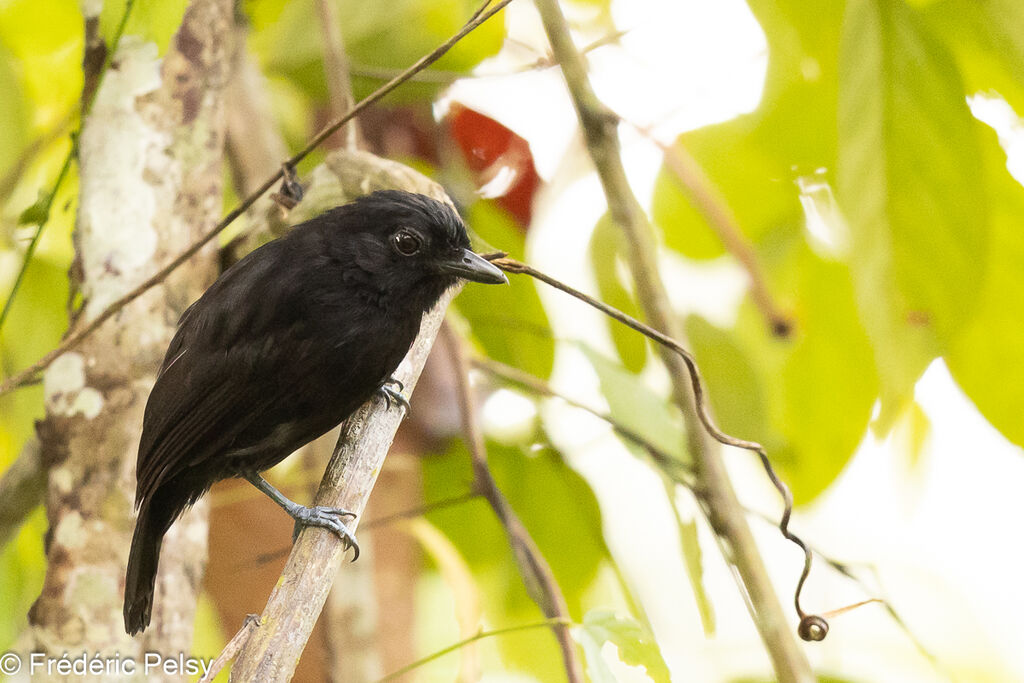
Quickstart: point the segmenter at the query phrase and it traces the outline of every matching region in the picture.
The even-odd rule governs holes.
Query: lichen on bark
[[[29,613],[31,649],[50,654],[101,653],[141,659],[142,652],[190,653],[194,609],[205,561],[205,506],[198,506],[173,527],[164,544],[152,626],[142,638],[133,640],[124,633],[121,612],[124,572],[133,525],[134,468],[146,398],[179,314],[215,277],[216,253],[208,248],[163,283],[131,303],[74,350],[53,364],[44,378],[47,416],[37,425],[44,467],[47,471],[46,509],[50,527],[45,543],[48,567],[41,594]],[[76,262],[72,272],[84,303],[73,317],[72,330],[90,320],[110,302],[136,286],[217,222],[221,208],[221,162],[224,140],[223,87],[229,77],[233,3],[228,0],[194,0],[166,54],[160,59],[154,46],[130,35],[122,39],[104,76],[91,115],[85,120],[79,144],[80,187],[75,234]]]

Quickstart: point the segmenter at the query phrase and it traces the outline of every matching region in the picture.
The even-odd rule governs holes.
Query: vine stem
[[[487,500],[504,528],[518,568],[529,595],[546,616],[564,622],[551,626],[560,646],[569,683],[583,683],[583,669],[574,641],[566,623],[569,619],[567,603],[550,567],[532,537],[499,488],[489,468],[485,442],[477,413],[475,393],[470,381],[470,363],[466,354],[464,341],[458,337],[449,324],[442,328],[456,373],[456,387],[465,437],[470,454],[474,479],[474,489]]]

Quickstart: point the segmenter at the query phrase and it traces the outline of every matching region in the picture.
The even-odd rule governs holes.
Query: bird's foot
[[[317,506],[307,507],[290,500],[263,478],[256,472],[249,472],[242,475],[250,482],[269,497],[292,517],[295,521],[293,536],[294,543],[302,526],[312,526],[327,529],[337,534],[346,545],[346,549],[351,548],[355,551],[353,562],[359,557],[359,547],[354,535],[340,519],[346,517],[356,518],[357,514],[341,508],[326,506]]]
[[[401,381],[393,377],[391,377],[383,381],[378,389],[390,410],[393,403],[403,407],[407,416],[411,410],[410,403],[403,393],[404,385]]]
[[[310,526],[323,528],[333,532],[341,538],[346,544],[346,549],[350,548],[354,549],[354,556],[352,562],[359,558],[360,551],[357,541],[354,535],[341,520],[345,517],[357,518],[356,513],[339,508],[327,506],[317,506],[309,507],[296,505],[296,507],[287,511],[295,520],[295,526],[293,534],[293,543],[302,527]]]

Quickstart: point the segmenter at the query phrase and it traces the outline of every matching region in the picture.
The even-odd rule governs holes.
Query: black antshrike
[[[146,407],[138,459],[136,504],[140,508],[127,567],[124,609],[125,629],[133,635],[149,624],[161,540],[173,521],[220,479],[243,476],[283,507],[300,524],[329,528],[355,547],[355,540],[341,520],[352,513],[333,508],[300,506],[284,497],[258,474],[343,421],[376,391],[403,402],[390,377],[412,345],[423,316],[459,278],[485,283],[507,283],[501,271],[471,251],[464,223],[452,208],[423,195],[384,190],[332,210],[293,229],[288,235],[259,248],[230,268],[182,315]]]

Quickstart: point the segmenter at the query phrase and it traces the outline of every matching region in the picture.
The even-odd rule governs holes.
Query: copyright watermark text
[[[119,654],[92,653],[66,654],[59,656],[38,652],[29,653],[24,656],[14,652],[8,652],[0,655],[0,674],[11,675],[23,672],[33,675],[78,675],[131,676],[137,673],[196,676],[206,674],[209,670],[213,660],[189,656],[183,653],[168,656],[155,652],[147,652],[139,658],[123,657]]]

